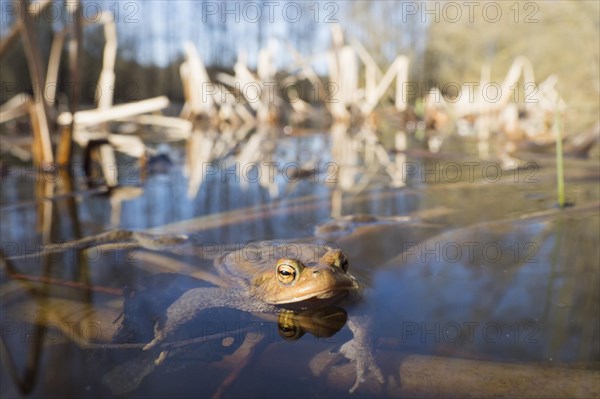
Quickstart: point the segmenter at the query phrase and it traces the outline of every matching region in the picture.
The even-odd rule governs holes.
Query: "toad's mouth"
[[[357,288],[357,282],[353,281],[346,284],[317,291],[306,294],[307,295],[296,296],[289,298],[282,299],[272,302],[276,305],[289,305],[300,304],[305,306],[312,304],[321,304],[321,302],[325,302],[329,303],[334,300],[346,295],[348,292]]]

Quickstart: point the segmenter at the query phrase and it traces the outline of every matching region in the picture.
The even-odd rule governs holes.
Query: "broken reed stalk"
[[[53,156],[50,135],[49,108],[44,97],[45,79],[45,75],[41,60],[41,54],[37,40],[37,33],[34,28],[34,20],[23,5],[27,3],[14,1],[14,5],[18,12],[18,17],[21,22],[19,25],[19,29],[29,71],[31,84],[33,89],[34,99],[34,103],[32,109],[33,151],[34,158],[44,169],[50,168],[53,163]]]
[[[564,169],[563,156],[561,116],[559,111],[555,109],[554,118],[554,128],[556,136],[556,157],[557,179],[557,188],[558,204],[560,208],[565,208],[564,177]]]
[[[78,0],[70,1],[72,22],[70,26],[70,37],[68,45],[68,59],[69,77],[72,88],[78,87],[80,78],[78,65],[81,49],[82,26],[80,2]],[[59,145],[57,150],[58,158],[58,162],[61,166],[65,166],[69,164],[72,158],[73,152],[73,139],[75,128],[75,118],[73,117],[70,124],[62,129]],[[78,107],[79,97],[79,90],[72,89],[69,103],[69,107],[71,115],[75,115]]]

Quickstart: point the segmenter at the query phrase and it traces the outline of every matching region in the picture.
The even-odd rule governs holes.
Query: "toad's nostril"
[[[316,275],[320,273],[320,271],[319,270],[315,270],[312,272],[314,276],[315,275]]]

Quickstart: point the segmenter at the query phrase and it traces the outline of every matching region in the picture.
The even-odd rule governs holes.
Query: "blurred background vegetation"
[[[256,65],[256,54],[272,38],[290,43],[305,56],[324,54],[330,45],[330,24],[337,19],[348,38],[360,41],[384,71],[399,53],[410,56],[410,77],[424,95],[429,87],[442,86],[448,82],[478,82],[484,64],[490,64],[492,81],[501,83],[515,57],[525,55],[531,60],[538,84],[553,73],[558,77],[558,90],[569,106],[565,122],[568,133],[576,133],[599,119],[600,99],[599,59],[600,1],[478,2],[471,10],[459,1],[460,18],[456,18],[455,9],[443,2],[369,1],[335,2],[294,2],[302,9],[303,17],[292,23],[282,18],[281,10],[289,1],[278,2],[271,22],[264,13],[258,21],[223,14],[207,15],[206,11],[215,5],[222,8],[224,3],[207,1],[138,1],[103,3],[84,0],[83,5],[94,3],[109,11],[119,10],[117,29],[119,34],[115,102],[129,101],[166,94],[175,104],[184,101],[178,68],[183,60],[182,48],[184,40],[193,40],[211,73],[232,68],[241,49],[247,54],[250,67]],[[81,67],[84,102],[92,104],[95,86],[100,72],[104,39],[101,26],[87,26],[85,30],[84,54]],[[4,102],[20,91],[31,91],[25,58],[21,46],[13,46],[0,61],[0,77],[3,84],[0,101]],[[51,31],[59,29],[65,21],[40,18],[38,22],[40,44],[46,60],[50,50]],[[7,32],[12,17],[3,6],[3,34]],[[281,45],[281,67],[291,60],[288,51]],[[58,81],[66,80],[67,62],[62,62]],[[501,18],[493,22],[497,8],[501,9]],[[268,2],[258,1],[258,5],[266,11]],[[489,2],[492,6],[487,14],[482,11]],[[316,66],[317,71],[324,75],[327,69]]]
[[[490,23],[484,20],[481,13],[473,13],[477,20],[473,23],[434,23],[429,26],[424,67],[427,82],[473,82],[479,80],[482,63],[491,64],[491,81],[501,83],[515,56],[526,55],[533,65],[536,81],[540,82],[551,74],[556,74],[558,78],[557,89],[568,105],[567,119],[566,123],[574,129],[579,130],[598,120],[600,107],[600,2],[590,1],[546,1],[521,3],[537,6],[526,9],[519,8],[518,20],[515,16],[514,2],[495,2],[509,18],[503,18],[501,23]]]

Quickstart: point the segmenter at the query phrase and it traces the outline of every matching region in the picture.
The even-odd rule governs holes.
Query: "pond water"
[[[574,205],[561,210],[556,207],[554,156],[522,154],[516,169],[492,158],[481,160],[471,139],[447,139],[439,154],[426,153],[412,137],[406,152],[381,151],[359,132],[307,132],[293,136],[276,132],[257,132],[232,152],[232,156],[215,160],[199,158],[190,142],[162,144],[146,172],[133,159],[118,156],[120,187],[109,192],[101,186],[89,190],[79,168],[73,167],[71,194],[65,177],[41,172],[16,163],[4,162],[0,199],[2,250],[2,397],[267,397],[460,396],[539,395],[559,383],[565,388],[557,396],[583,396],[600,391],[600,269],[600,192],[598,160],[566,159],[567,200]],[[341,249],[349,258],[349,269],[364,289],[360,297],[313,312],[255,314],[221,307],[207,310],[170,339],[169,354],[157,365],[158,352],[140,349],[153,337],[154,320],[187,289],[217,284],[212,258],[262,240],[310,240],[324,223],[337,229],[322,239]],[[157,234],[186,234],[200,252],[183,254],[167,250],[153,251],[116,245],[37,255],[44,246],[90,236],[112,229],[144,230]],[[382,385],[371,371],[353,394],[348,393],[356,377],[355,365],[341,355],[353,338],[352,319],[365,321],[373,355],[385,381]],[[361,224],[341,216],[367,213],[381,218]],[[243,152],[253,146],[254,159]],[[122,330],[125,322],[135,330]]]

